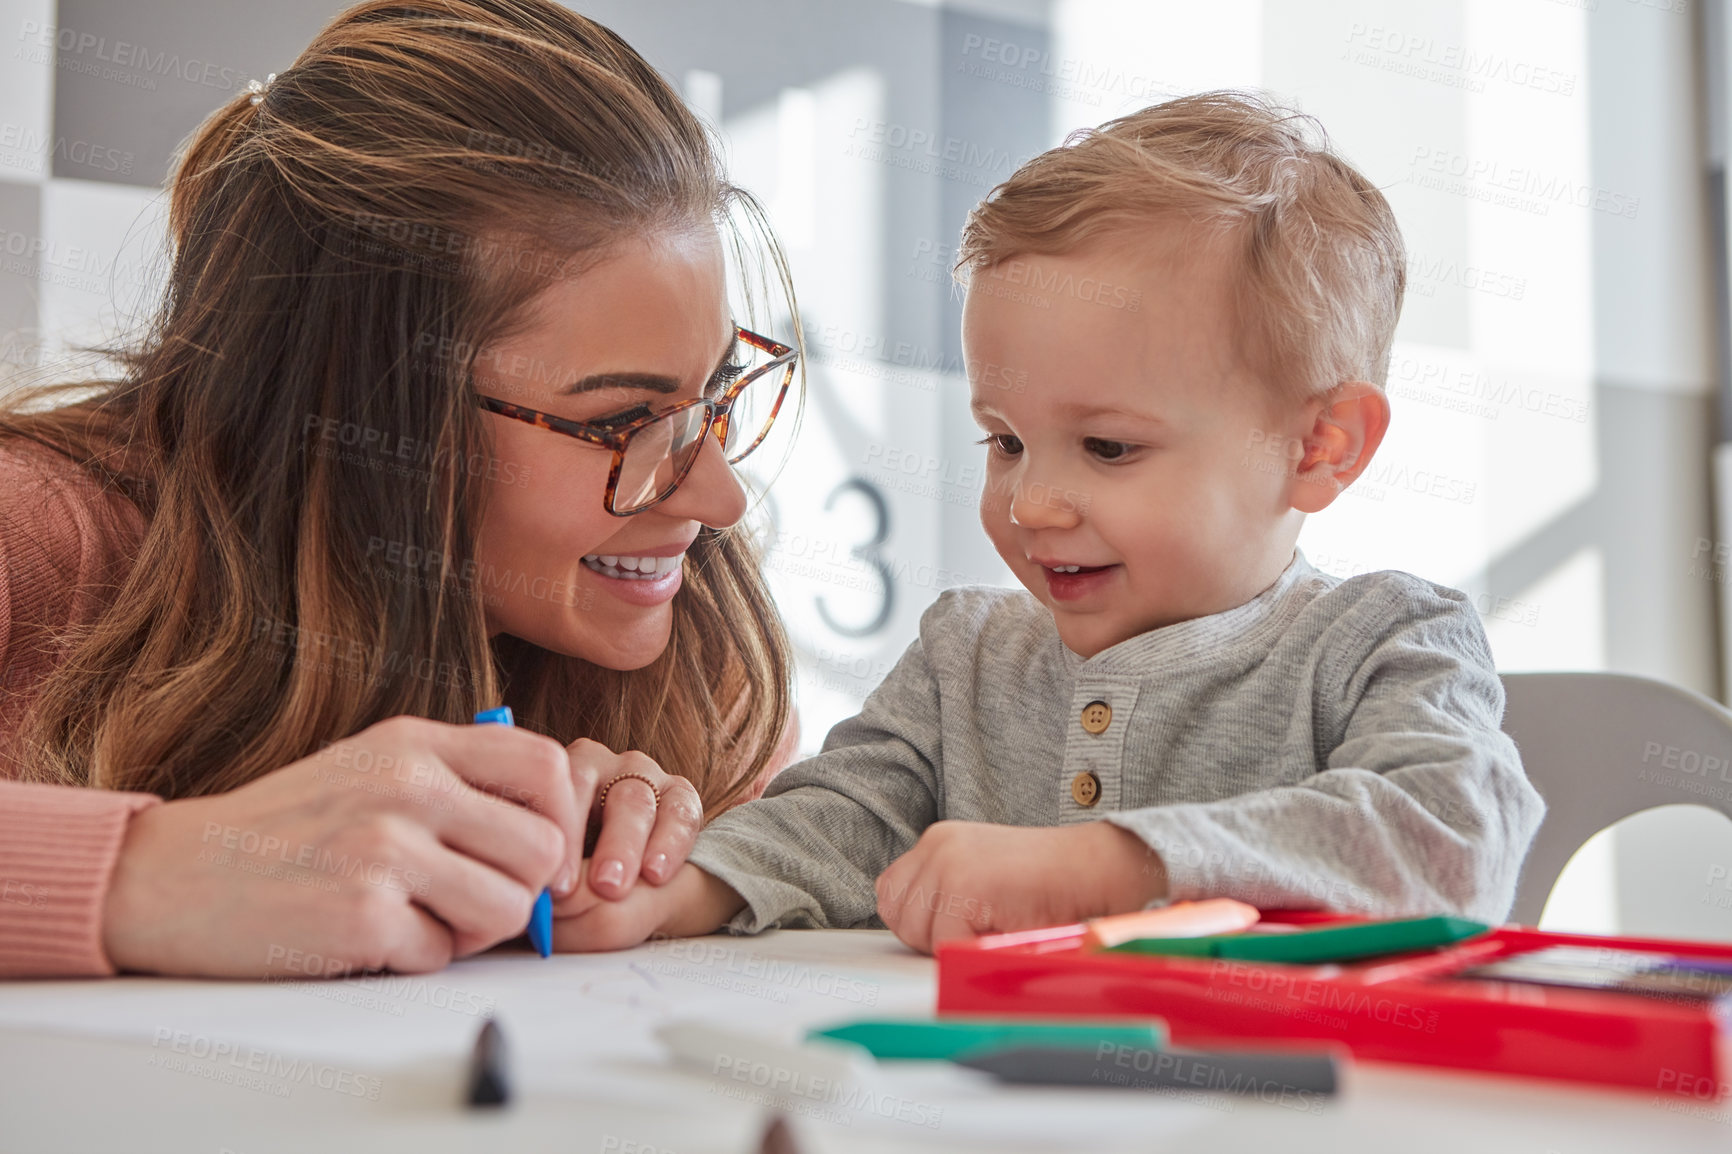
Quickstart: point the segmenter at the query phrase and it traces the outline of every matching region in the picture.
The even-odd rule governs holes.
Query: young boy
[[[1505,916],[1543,805],[1500,726],[1504,697],[1481,626],[1464,594],[1397,571],[1339,580],[1313,570],[1294,546],[1305,515],[1323,510],[1368,467],[1390,419],[1383,387],[1405,280],[1402,240],[1387,201],[1362,176],[1307,135],[1303,118],[1243,96],[1213,94],[1170,101],[1108,124],[1028,162],[971,215],[958,262],[970,279],[962,330],[973,405],[989,454],[982,523],[1026,592],[974,587],[947,592],[924,614],[919,637],[855,717],[833,728],[821,753],[782,772],[763,796],[714,820],[675,879],[560,922],[561,949],[614,948],[663,934],[882,923],[919,951],[949,937],[1064,923],[1170,900],[1227,896],[1265,907],[1321,907],[1391,916],[1453,911],[1493,922]]]

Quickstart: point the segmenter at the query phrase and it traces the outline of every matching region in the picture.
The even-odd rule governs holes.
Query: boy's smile
[[[1045,571],[1045,577],[1049,591],[1054,599],[1064,601],[1082,600],[1096,590],[1104,588],[1109,577],[1122,567],[1117,564],[1089,566],[1030,558]]]
[[[1049,608],[1065,645],[1085,658],[1146,631],[1242,605],[1273,583],[1291,559],[1307,500],[1293,486],[1318,487],[1294,475],[1301,453],[1312,459],[1314,424],[1325,403],[1288,401],[1246,365],[1232,291],[1234,265],[1225,246],[1190,229],[1146,222],[1069,254],[1020,256],[974,275],[964,309],[963,338],[974,414],[984,431],[988,463],[981,519],[997,550],[1024,586]],[[1270,442],[1295,446],[1291,458],[1264,452]]]

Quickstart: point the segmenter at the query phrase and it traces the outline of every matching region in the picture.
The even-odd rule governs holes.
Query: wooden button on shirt
[[[1098,735],[1104,732],[1109,727],[1112,717],[1112,708],[1104,701],[1096,700],[1085,706],[1081,714],[1081,724],[1084,730],[1091,734]]]
[[[1094,806],[1100,795],[1100,782],[1093,772],[1084,771],[1074,775],[1071,784],[1071,793],[1074,800],[1080,805],[1086,807]]]

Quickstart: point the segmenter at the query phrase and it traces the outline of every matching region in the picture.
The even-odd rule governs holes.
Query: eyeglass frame
[[[753,442],[727,462],[736,465],[763,443],[779,414],[794,375],[799,352],[794,347],[734,325],[736,339],[775,358],[745,374],[716,399],[696,398],[618,426],[604,426],[572,420],[484,394],[478,394],[482,409],[613,451],[613,459],[603,497],[603,507],[611,516],[634,516],[670,498],[690,473],[700,453],[693,453],[665,493],[642,505],[622,513],[614,510],[614,501],[627,450],[635,433],[695,406],[707,407],[705,426],[694,443],[701,447],[704,440],[713,430],[723,450],[733,404],[746,387],[780,367],[784,374],[769,417]]]

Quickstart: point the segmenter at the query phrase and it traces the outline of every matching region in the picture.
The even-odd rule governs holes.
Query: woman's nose
[[[746,491],[735,471],[727,462],[719,440],[714,435],[706,435],[690,471],[675,492],[656,508],[670,516],[696,521],[712,528],[726,528],[736,523],[744,516],[748,503]]]

